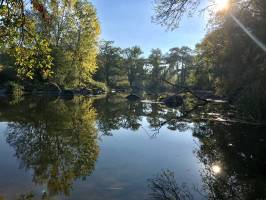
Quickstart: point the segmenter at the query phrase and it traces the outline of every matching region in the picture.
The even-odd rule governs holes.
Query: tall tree
[[[130,87],[132,88],[134,87],[134,83],[136,84],[141,80],[141,76],[143,76],[144,72],[144,68],[143,70],[144,64],[144,58],[139,57],[143,54],[143,53],[139,47],[135,46],[134,47],[125,49],[123,52],[124,58],[124,64],[126,68],[127,72],[127,75]]]
[[[189,68],[191,68],[192,64],[193,57],[192,54],[192,50],[188,47],[184,46],[180,48],[176,47],[169,50],[169,52],[165,57],[166,61],[169,66],[168,65],[169,74],[175,75],[176,77],[176,85],[184,87],[186,85],[186,81],[188,74]]]
[[[57,10],[64,9],[60,12],[65,12],[63,17],[61,16],[57,16],[57,23],[52,26],[54,26],[51,33],[51,42],[54,48],[53,54],[55,58],[56,63],[55,67],[56,69],[56,73],[55,80],[60,83],[64,85],[69,85],[73,87],[78,86],[84,86],[89,83],[92,75],[96,70],[97,68],[96,58],[97,54],[97,42],[100,29],[95,10],[93,6],[86,1],[77,1],[74,5],[73,10],[66,10],[69,8],[57,8]]]
[[[5,51],[15,58],[15,62],[12,65],[16,67],[19,78],[23,80],[27,80],[48,81],[52,78],[61,84],[66,84],[72,87],[84,84],[89,81],[91,75],[96,69],[97,38],[100,31],[99,25],[94,7],[88,1],[82,0],[68,2],[63,0],[51,1],[38,1],[34,0],[30,2],[22,0],[17,1],[1,0],[0,11],[1,15],[0,22],[0,49]]]
[[[152,89],[157,92],[160,88],[162,82],[161,77],[162,70],[163,68],[161,64],[162,64],[163,59],[163,55],[160,49],[152,49],[151,53],[148,60],[149,60],[149,64],[150,64],[152,69],[151,70],[150,85],[150,89]]]
[[[107,86],[110,87],[116,84],[111,80],[111,77],[117,74],[123,75],[122,74],[122,61],[121,48],[113,46],[114,41],[102,41],[100,46],[100,50],[98,56],[98,63],[99,69],[95,77],[96,79],[100,81],[104,81]]]

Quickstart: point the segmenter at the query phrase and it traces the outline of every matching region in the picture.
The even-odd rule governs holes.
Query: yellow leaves
[[[16,61],[15,63],[17,67],[17,71],[18,75],[21,79],[27,79],[32,80],[37,77],[41,77],[40,76],[44,79],[48,79],[53,73],[51,70],[52,66],[53,68],[53,62],[52,64],[53,59],[51,55],[50,54],[51,50],[47,41],[45,40],[39,40],[34,46],[24,47],[16,47],[15,49],[15,53],[14,53]]]
[[[52,0],[45,3],[43,0],[32,0],[31,12],[36,14],[37,10],[44,9],[49,12],[49,16],[53,16],[54,23],[48,24],[44,24],[40,16],[26,15],[24,19],[18,17],[17,23],[13,28],[13,35],[8,37],[9,45],[13,47],[11,53],[15,58],[15,64],[20,79],[30,79],[28,80],[38,79],[41,81],[48,79],[54,75],[56,80],[62,84],[69,84],[70,87],[76,87],[80,83],[84,84],[96,70],[96,58],[98,37],[100,33],[100,26],[94,6],[89,2],[85,0]],[[17,28],[23,24],[25,30],[22,41],[20,32],[17,32]],[[0,36],[3,32],[0,25]],[[55,34],[55,32],[60,29],[60,33]],[[12,43],[9,41],[12,37]],[[1,12],[5,12],[2,8]],[[53,68],[55,63],[56,68]],[[40,6],[46,6],[41,8]]]

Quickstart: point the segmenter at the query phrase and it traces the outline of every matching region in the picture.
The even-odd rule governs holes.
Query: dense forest
[[[259,121],[266,121],[266,53],[264,48],[266,41],[266,2],[262,0],[230,0],[230,8],[216,12],[207,8],[205,12],[209,12],[208,32],[203,40],[193,49],[185,46],[172,48],[164,55],[160,49],[153,48],[148,57],[144,57],[142,50],[139,46],[130,47],[125,49],[115,46],[113,41],[99,41],[100,27],[95,7],[86,0],[67,1],[61,0],[53,0],[42,1],[34,0],[30,2],[23,0],[0,0],[0,92],[7,88],[12,88],[12,91],[24,91],[31,92],[37,90],[44,90],[52,86],[62,89],[91,89],[98,88],[105,91],[112,91],[112,89],[136,93],[142,90],[148,94],[173,93],[185,88],[196,90],[206,90],[211,91],[216,95],[226,98],[242,112],[245,117]],[[170,29],[178,28],[179,21],[186,15],[200,12],[200,0],[156,0],[154,4],[155,10],[153,21]]]

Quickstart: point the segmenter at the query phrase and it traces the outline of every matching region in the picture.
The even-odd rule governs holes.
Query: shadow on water
[[[197,146],[194,150],[194,154],[200,162],[201,185],[191,185],[185,182],[180,182],[174,171],[165,169],[147,180],[147,189],[148,199],[171,200],[179,200],[196,199],[193,194],[197,193],[201,199],[240,199],[266,199],[266,144],[265,128],[238,124],[232,124],[203,120],[198,117],[208,113],[217,113],[222,111],[222,105],[209,106],[195,111],[181,120],[172,120],[182,115],[182,107],[178,110],[166,108],[158,104],[143,102],[128,102],[124,98],[113,96],[107,96],[106,98],[92,99],[76,97],[71,102],[58,99],[51,100],[42,98],[26,98],[20,102],[15,104],[8,101],[1,101],[0,114],[0,121],[8,122],[6,137],[7,143],[13,148],[22,168],[33,172],[32,182],[46,187],[39,199],[47,199],[57,196],[66,196],[70,195],[75,181],[79,179],[86,179],[94,170],[100,149],[98,144],[99,138],[113,135],[115,130],[124,129],[136,132],[143,129],[152,139],[161,134],[160,130],[163,126],[177,134],[189,130],[197,141]],[[30,191],[26,194],[20,196],[20,200],[25,199],[34,199],[34,194]],[[132,196],[137,191],[130,191]],[[146,122],[149,128],[143,127]],[[227,107],[225,112],[229,112]]]

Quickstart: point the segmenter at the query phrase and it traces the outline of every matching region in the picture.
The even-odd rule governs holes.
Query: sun
[[[229,7],[230,0],[215,0],[215,10],[218,12],[223,11],[228,9]]]
[[[213,165],[211,168],[212,172],[215,174],[220,174],[222,170],[222,168],[218,165]]]

